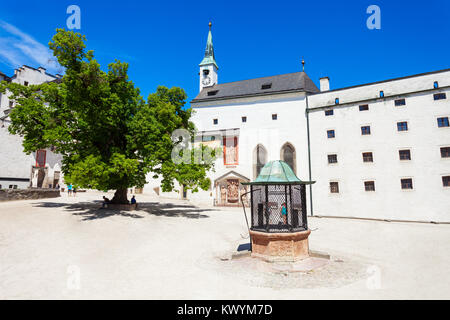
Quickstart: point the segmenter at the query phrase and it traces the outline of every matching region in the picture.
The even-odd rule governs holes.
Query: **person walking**
[[[73,186],[74,185],[70,184],[67,186],[68,195],[69,197],[72,196]]]

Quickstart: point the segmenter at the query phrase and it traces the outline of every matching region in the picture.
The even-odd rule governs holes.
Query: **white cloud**
[[[42,66],[52,73],[61,73],[62,69],[56,61],[56,59],[52,54],[48,47],[38,42],[31,36],[18,29],[18,28],[4,21],[0,20],[0,59],[12,68],[17,68],[24,64],[34,67]]]

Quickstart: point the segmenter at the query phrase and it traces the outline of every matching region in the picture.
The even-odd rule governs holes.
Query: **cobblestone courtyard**
[[[403,299],[450,299],[450,225],[383,222],[341,219],[309,218],[309,225],[313,231],[310,237],[310,249],[328,253],[332,256],[328,265],[308,273],[272,273],[260,267],[257,261],[245,258],[226,260],[240,245],[248,242],[245,222],[241,208],[228,208],[198,207],[186,201],[176,201],[144,195],[136,196],[141,205],[139,211],[115,213],[101,208],[101,192],[78,193],[77,198],[69,198],[65,195],[56,199],[31,200],[0,203],[0,299],[28,298],[33,299],[61,298],[66,299],[123,299],[314,299],[319,298],[342,299],[390,298]]]

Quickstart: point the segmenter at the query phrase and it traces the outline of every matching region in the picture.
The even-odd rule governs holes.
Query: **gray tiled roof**
[[[319,92],[319,90],[305,72],[296,72],[287,74],[258,78],[247,80],[218,84],[211,87],[204,88],[192,102],[215,100],[268,94],[274,94],[286,92],[305,91],[305,92],[314,93]],[[262,85],[266,84],[271,84],[270,89],[262,89]],[[207,94],[212,91],[217,91],[216,95],[209,95]]]

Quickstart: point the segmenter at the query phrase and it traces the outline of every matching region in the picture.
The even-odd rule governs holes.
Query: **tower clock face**
[[[206,77],[202,80],[202,84],[205,86],[207,86],[211,84],[211,78],[208,76]]]

